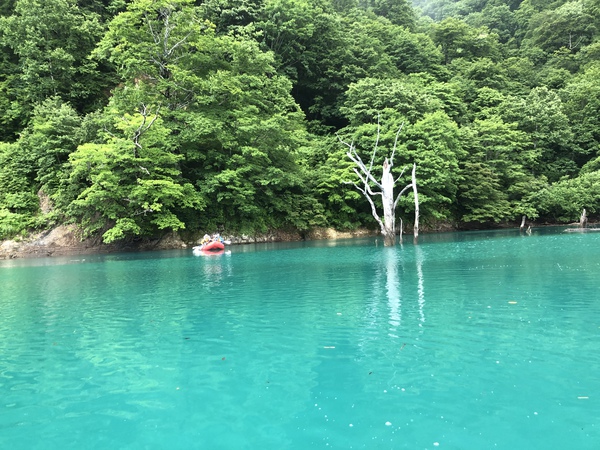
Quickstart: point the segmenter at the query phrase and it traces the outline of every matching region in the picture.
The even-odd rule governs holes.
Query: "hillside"
[[[391,150],[398,125],[405,123],[396,153],[395,172],[416,162],[424,227],[494,227],[527,219],[556,223],[578,220],[583,207],[597,220],[600,202],[600,1],[482,0],[131,0],[12,0],[0,7],[0,240],[48,229],[58,224],[76,224],[85,235],[107,243],[159,236],[173,231],[253,234],[291,228],[303,234],[319,226],[345,230],[374,226],[368,203],[346,182],[357,180],[340,139],[354,143],[367,161],[378,138],[377,166]],[[400,200],[400,216],[410,222],[413,205],[411,194]]]

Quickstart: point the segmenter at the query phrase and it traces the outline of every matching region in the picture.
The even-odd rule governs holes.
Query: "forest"
[[[404,123],[395,156],[396,175],[416,163],[422,226],[431,230],[487,228],[518,224],[524,214],[531,222],[564,223],[577,220],[585,207],[592,219],[600,214],[600,0],[136,0],[4,0],[0,7],[0,240],[67,223],[79,224],[85,236],[101,236],[105,243],[171,232],[261,233],[278,229],[309,230],[318,226],[347,230],[375,226],[368,203],[349,183],[357,180],[343,142],[352,142],[367,161],[378,138],[378,165],[391,150],[399,125]],[[398,216],[409,223],[414,206],[410,192],[399,202]]]

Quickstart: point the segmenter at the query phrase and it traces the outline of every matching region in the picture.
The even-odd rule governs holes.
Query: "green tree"
[[[88,234],[100,232],[107,243],[137,235],[150,235],[162,229],[180,230],[186,226],[177,213],[186,208],[201,210],[204,206],[202,199],[191,184],[182,178],[178,165],[181,157],[174,154],[167,145],[169,130],[164,127],[157,110],[143,105],[137,113],[122,115],[113,110],[114,132],[107,132],[102,144],[85,143],[69,156],[69,178],[64,183],[55,198],[67,214],[79,220]]]
[[[50,2],[39,0],[16,0],[14,15],[0,18],[0,45],[7,47],[14,56],[15,67],[2,83],[4,87],[3,92],[8,98],[2,101],[11,105],[2,121],[12,120],[16,115],[23,124],[32,112],[35,104],[44,101],[47,97],[58,96],[74,105],[79,112],[89,111],[103,102],[103,92],[106,87],[103,77],[97,66],[88,56],[103,32],[99,17],[92,13],[83,13],[74,0],[58,0]]]
[[[483,120],[491,118],[499,115],[503,105],[506,101],[506,96],[501,91],[487,87],[482,87],[476,91],[476,94],[470,106],[470,113],[474,119]]]
[[[375,14],[386,18],[393,24],[405,27],[409,29],[414,29],[415,23],[415,14],[409,1],[405,0],[369,0],[370,6]]]
[[[406,28],[394,25],[384,20],[371,20],[364,29],[365,31],[372,39],[378,39],[383,45],[383,50],[390,58],[395,67],[405,74],[427,72],[439,77],[445,74],[442,64],[442,57],[441,53],[427,34],[421,33],[413,32]]]
[[[37,226],[43,225],[41,221],[37,220],[39,209],[39,201],[33,186],[29,181],[30,171],[26,164],[21,160],[22,155],[16,143],[8,144],[0,143],[0,239],[10,238],[15,235],[24,233]]]
[[[429,0],[413,0],[413,4],[421,10],[422,14],[426,15],[430,17],[436,21],[441,21],[446,18],[455,14],[455,0],[437,0],[433,1]]]
[[[451,83],[438,82],[432,77],[425,74],[412,74],[405,77],[389,79],[366,78],[349,86],[344,99],[344,104],[341,110],[352,127],[365,123],[369,123],[382,112],[392,117],[398,115],[407,119],[412,123],[423,118],[424,114],[442,110],[456,122],[460,123],[465,119],[466,109],[457,86]]]
[[[552,52],[564,47],[570,51],[575,52],[592,41],[596,33],[595,20],[586,7],[583,0],[567,2],[555,9],[546,9],[532,16],[529,22],[529,30],[526,37],[531,43],[547,52]]]
[[[497,223],[515,219],[521,215],[536,216],[536,210],[525,206],[522,200],[537,189],[538,184],[528,168],[537,164],[538,153],[532,149],[526,133],[517,129],[517,123],[506,123],[498,116],[491,115],[483,119],[474,121],[470,127],[462,130],[461,141],[468,155],[462,164],[462,178],[459,193],[459,205],[462,212],[461,220],[465,222]]]
[[[79,131],[81,124],[81,120],[78,114],[70,105],[63,103],[59,97],[53,97],[47,99],[35,108],[31,122],[21,135],[17,143],[21,154],[20,159],[25,167],[29,167],[27,179],[29,183],[37,189],[41,189],[46,195],[53,195],[57,190],[62,180],[69,175],[65,171],[65,166],[71,153],[75,151],[77,147],[81,142],[81,137]]]
[[[273,54],[263,52],[256,41],[244,35],[216,35],[210,24],[202,20],[199,10],[189,1],[182,2],[139,0],[130,4],[127,10],[112,21],[107,34],[99,46],[98,53],[116,65],[123,80],[123,87],[116,90],[112,102],[117,111],[130,111],[142,105],[160,107],[164,146],[175,158],[183,180],[173,178],[173,182],[193,188],[201,200],[191,205],[182,204],[180,213],[175,210],[180,197],[174,196],[171,211],[183,223],[189,223],[192,228],[212,228],[225,226],[232,230],[254,231],[289,225],[306,228],[312,220],[310,210],[318,207],[303,185],[302,170],[297,161],[298,150],[305,142],[304,118],[290,94],[291,85],[288,79],[275,73]],[[209,205],[200,217],[193,209]]]
[[[488,2],[486,6],[479,12],[474,12],[466,16],[465,21],[471,25],[477,28],[484,26],[488,28],[493,33],[497,34],[501,43],[507,43],[514,35],[518,27],[517,21],[508,4],[501,2]]]
[[[0,42],[0,141],[13,141],[18,137],[18,133],[24,125],[23,121],[22,106],[16,101],[12,85],[14,81],[18,76],[18,67],[16,55],[6,46]]]
[[[14,11],[14,7],[16,0],[5,0],[0,6],[0,16],[10,16]]]
[[[293,95],[310,120],[316,120],[327,126],[339,128],[345,125],[339,109],[341,105],[340,99],[349,84],[374,74],[385,76],[397,74],[397,70],[383,42],[371,33],[371,21],[378,20],[374,15],[353,9],[350,14],[344,16],[337,14],[328,2],[320,0],[293,1],[289,0],[271,0],[266,4],[264,21],[256,26],[264,32],[264,44],[274,52],[279,63],[278,71],[289,77],[294,83]]]
[[[467,80],[471,80],[476,88],[488,87],[493,89],[497,89],[502,91],[506,89],[508,82],[506,75],[505,69],[503,64],[495,62],[488,58],[480,58],[476,60],[468,63],[463,63],[460,71]]]
[[[119,13],[125,10],[128,0],[78,0],[77,3],[82,12],[96,14],[100,17],[103,22],[106,22]]]
[[[573,179],[562,180],[536,192],[531,198],[530,202],[536,205],[540,211],[540,215],[546,219],[565,223],[578,220],[584,207],[590,215],[600,211],[600,171],[592,171],[583,174]]]
[[[459,138],[459,130],[456,124],[442,111],[425,114],[423,118],[413,125],[406,128],[405,137],[398,150],[398,167],[404,167],[413,163],[417,163],[417,179],[421,214],[424,222],[449,221],[456,219],[456,201],[462,176],[459,166],[459,161],[465,157]],[[408,211],[412,210],[412,199],[410,195],[400,200],[400,204]]]
[[[459,58],[471,59],[481,57],[488,57],[495,61],[500,56],[497,35],[491,33],[486,27],[474,28],[462,21],[454,18],[448,18],[433,27],[433,39],[436,44],[440,46],[443,54],[445,64],[450,64],[454,59]]]
[[[341,110],[352,127],[371,122],[381,113],[392,115],[397,115],[408,118],[411,122],[415,122],[423,117],[427,113],[442,108],[442,102],[430,95],[426,87],[412,82],[411,78],[397,79],[366,78],[350,85],[346,93],[344,105]]]
[[[532,88],[537,85],[537,79],[538,73],[533,62],[528,58],[522,56],[508,57],[502,63],[507,77],[506,84],[506,88],[502,91],[505,93],[521,97],[527,95]]]
[[[563,104],[558,94],[544,87],[539,87],[532,90],[526,99],[509,98],[506,104],[507,108],[503,114],[504,119],[509,122],[518,122],[520,130],[526,132],[533,146],[534,151],[538,154],[534,164],[528,167],[536,176],[544,175],[550,181],[555,181],[566,175],[574,175],[578,169],[573,158],[577,149],[573,144],[573,135],[568,119],[563,110]]]
[[[216,25],[216,32],[225,34],[231,31],[240,30],[249,25],[261,20],[263,16],[265,0],[209,0],[201,2],[202,16],[209,20]]]
[[[579,156],[576,160],[580,166],[591,158],[600,154],[600,63],[591,64],[584,72],[579,74],[570,81],[560,93],[564,103],[564,110],[573,131],[573,139],[579,151]]]
[[[128,6],[126,11],[118,15],[112,20],[106,33],[94,52],[94,56],[106,60],[115,66],[122,83],[123,97],[128,97],[126,90],[133,87],[131,96],[142,97],[147,104],[152,97],[152,103],[160,104],[171,110],[186,108],[193,97],[191,89],[194,79],[203,74],[203,66],[191,67],[192,62],[200,57],[206,56],[205,46],[210,45],[214,37],[214,29],[212,25],[201,18],[198,9],[193,7],[193,0],[134,0]],[[214,61],[209,66],[213,66],[220,62]]]
[[[340,145],[339,139],[335,135],[317,139],[305,149],[302,159],[309,174],[307,181],[308,186],[315,194],[323,208],[324,224],[340,229],[352,229],[371,223],[372,217],[370,210],[363,197],[358,191],[348,188],[347,182],[354,179],[353,169],[354,165],[346,156],[347,147]]]
[[[70,153],[75,150],[79,142],[80,118],[72,107],[62,102],[57,96],[46,100],[35,108],[32,119],[15,143],[4,145],[4,150],[0,158],[0,220],[0,236],[6,237],[51,223],[57,216],[57,212],[53,210],[50,202],[46,211],[40,211],[40,198],[47,199],[56,194],[60,185],[68,175],[66,165]]]

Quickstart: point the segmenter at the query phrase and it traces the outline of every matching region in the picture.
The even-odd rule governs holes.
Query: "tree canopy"
[[[421,206],[421,226],[435,228],[441,224],[463,227],[493,226],[517,221],[522,216],[555,222],[575,221],[584,207],[592,217],[600,212],[598,185],[600,168],[600,2],[576,0],[254,0],[10,0],[0,8],[0,239],[65,222],[79,223],[87,234],[102,236],[106,242],[156,235],[168,230],[250,233],[289,228],[302,231],[318,226],[348,228],[376,226],[363,199],[346,184],[356,180],[339,137],[354,144],[367,160],[376,136],[380,138],[376,164],[382,164],[400,123],[405,123],[398,144],[394,174],[416,163]],[[399,203],[400,214],[410,218],[412,203],[409,195]]]

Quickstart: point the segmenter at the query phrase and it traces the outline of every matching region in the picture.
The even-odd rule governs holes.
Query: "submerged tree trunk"
[[[586,209],[584,208],[581,215],[580,220],[580,227],[582,228],[586,228],[587,226],[587,222],[588,222]]]
[[[382,205],[383,203],[384,216],[382,233],[384,237],[384,246],[394,246],[396,241],[395,224],[395,213],[393,192],[394,186],[394,179],[391,170],[391,164],[388,163],[388,159],[386,158],[383,164],[383,171],[381,183]]]
[[[403,221],[401,217],[400,222],[400,226],[398,234],[399,238],[399,242],[402,243],[403,241]]]
[[[415,210],[415,217],[413,230],[414,234],[414,243],[417,243],[418,239],[419,229],[419,203],[417,187],[416,176],[416,164],[414,162],[412,172],[412,185],[414,198]]]

